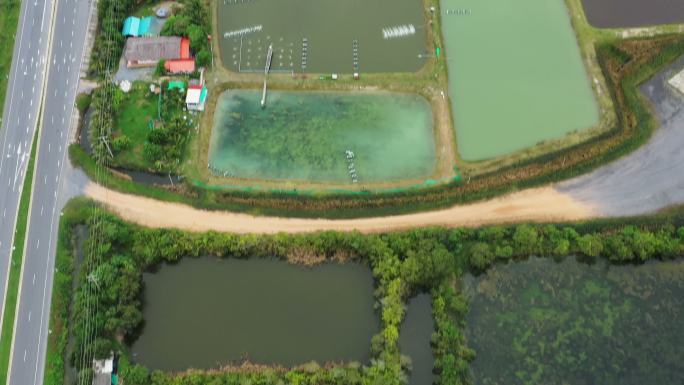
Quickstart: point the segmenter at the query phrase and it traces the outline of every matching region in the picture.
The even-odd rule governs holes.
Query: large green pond
[[[355,170],[357,183],[387,181],[427,177],[433,172],[436,162],[431,108],[425,99],[417,95],[389,93],[295,92],[269,91],[266,109],[260,107],[261,93],[255,90],[235,90],[223,92],[218,101],[209,153],[209,161],[213,174],[256,179],[304,180],[321,182],[354,183],[351,170]],[[349,158],[346,151],[354,152],[353,158]]]
[[[269,364],[296,365],[314,360],[322,363],[329,361],[367,361],[370,357],[370,339],[379,329],[379,321],[374,311],[373,282],[371,272],[364,266],[352,264],[327,264],[308,269],[269,259],[238,260],[234,259],[201,258],[187,259],[174,266],[164,265],[158,272],[144,275],[145,288],[143,313],[145,324],[142,334],[130,349],[134,360],[152,369],[176,371],[192,368],[209,368],[247,358],[252,362]]]
[[[425,20],[422,2],[417,0],[218,0],[218,26],[222,61],[230,70],[244,72],[263,71],[269,45],[273,44],[274,52],[271,69],[278,71],[343,73],[364,72],[394,72],[417,71],[425,62],[426,39]],[[408,26],[407,32],[386,38],[383,30]]]
[[[598,124],[598,108],[583,65],[578,45],[563,0],[441,0],[441,16],[449,73],[449,88],[460,155],[467,160],[479,160],[508,154],[546,140],[560,137],[575,130],[585,129]]]
[[[578,263],[574,258],[566,258],[561,264],[549,259],[534,259],[525,262],[496,266],[480,277],[465,277],[462,285],[470,300],[467,327],[468,344],[477,351],[477,356],[471,366],[475,385],[548,384],[596,384],[609,385],[684,384],[684,262],[657,263],[641,266],[607,266],[602,263],[591,265]]]

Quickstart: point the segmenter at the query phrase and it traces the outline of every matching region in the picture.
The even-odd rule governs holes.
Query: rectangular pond
[[[253,363],[292,365],[301,364],[314,360],[320,363],[331,361],[355,361],[366,362],[370,357],[370,339],[379,329],[379,320],[374,310],[373,281],[370,269],[354,264],[327,264],[312,268],[299,267],[279,260],[263,259],[237,260],[205,257],[198,259],[184,259],[177,266],[164,265],[158,272],[144,274],[145,293],[143,314],[145,325],[141,335],[131,348],[133,359],[151,369],[179,371],[191,368],[214,368],[222,364],[248,359]]]
[[[272,67],[274,71],[330,73],[377,72],[411,72],[419,70],[425,62],[426,39],[425,18],[422,1],[418,0],[227,0],[218,0],[218,20],[219,42],[223,64],[231,70],[243,72],[263,71],[269,46],[273,44],[274,52]]]
[[[463,279],[463,288],[470,300],[466,334],[469,346],[475,350],[477,355],[471,366],[475,385],[552,384],[592,384],[613,385],[684,384],[684,262],[666,262],[637,266],[607,266],[602,262],[591,265],[580,263],[570,257],[559,263],[549,259],[534,258],[524,262],[495,266],[485,274],[476,278],[469,276]]]
[[[355,177],[358,183],[401,180],[429,177],[436,165],[435,147],[431,107],[425,99],[416,95],[373,92],[296,92],[270,91],[265,109],[260,106],[261,92],[254,90],[233,90],[222,93],[217,104],[209,152],[209,163],[213,174],[253,179],[286,180],[299,180],[321,182],[352,183]]]
[[[618,28],[639,27],[666,24],[684,23],[684,1],[677,0],[582,0],[583,7],[587,18],[590,24],[598,28]]]
[[[474,161],[509,154],[546,140],[558,138],[576,130],[587,129],[599,123],[598,107],[583,65],[578,45],[563,0],[441,0],[441,16],[449,73],[449,87],[459,152],[463,159]]]
[[[400,349],[402,354],[408,356],[411,360],[411,365],[408,380],[408,385],[429,385],[435,383],[435,375],[433,374],[434,358],[431,342],[432,333],[435,331],[434,326],[434,321],[432,315],[432,297],[428,294],[422,293],[410,299],[407,306],[405,318],[401,326],[399,340]]]

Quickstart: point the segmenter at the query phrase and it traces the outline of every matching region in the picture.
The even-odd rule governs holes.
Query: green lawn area
[[[129,148],[120,152],[116,155],[115,162],[120,166],[128,168],[145,169],[153,166],[143,157],[143,150],[150,128],[150,121],[158,118],[158,96],[150,92],[148,83],[136,83],[130,92],[125,94],[119,111],[116,116],[114,137],[124,135],[130,139],[131,143]]]
[[[163,90],[161,97],[149,90],[150,84],[145,82],[136,82],[128,93],[118,90],[114,100],[115,111],[112,138],[110,145],[115,155],[112,165],[130,170],[155,171],[172,169],[179,163],[176,159],[182,160],[184,156],[185,143],[192,121],[189,115],[184,112],[185,107],[184,94],[176,90],[170,91],[166,90],[166,84],[162,85]]]
[[[13,48],[15,40],[15,33],[17,28],[20,8],[21,4],[20,0],[2,0],[0,3],[0,47],[3,47],[5,55],[0,56],[0,112],[4,106],[6,91],[11,65]]]

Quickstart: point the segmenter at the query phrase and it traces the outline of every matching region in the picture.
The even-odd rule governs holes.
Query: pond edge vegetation
[[[86,347],[98,357],[108,356],[112,351],[121,353],[119,377],[129,385],[175,385],[204,383],[219,384],[237,384],[241,383],[322,385],[329,384],[401,384],[405,382],[410,360],[402,356],[398,343],[401,324],[409,298],[417,293],[431,293],[435,330],[431,341],[435,359],[434,370],[441,385],[470,384],[469,363],[477,353],[468,348],[464,335],[464,321],[468,306],[459,289],[458,277],[465,272],[481,273],[494,264],[525,259],[533,255],[560,258],[578,254],[580,261],[590,262],[603,257],[613,264],[642,263],[649,260],[671,260],[684,255],[684,208],[649,217],[592,221],[570,224],[525,224],[467,229],[434,228],[370,235],[355,233],[324,232],[304,235],[239,235],[213,232],[189,233],[176,230],[145,228],[125,222],[84,198],[70,201],[61,219],[50,325],[45,383],[49,385],[63,384],[64,372],[70,359],[67,355],[67,343],[70,331],[77,344],[83,340],[84,320],[84,290],[93,289],[89,275],[94,274],[99,282],[94,301],[100,311],[95,318],[97,335]],[[364,264],[372,270],[375,282],[375,297],[381,320],[381,330],[369,343],[373,359],[368,363],[305,363],[291,368],[242,362],[211,370],[190,370],[180,373],[152,372],[141,366],[130,363],[126,343],[136,338],[142,318],[142,273],[165,263],[174,263],[185,257],[199,257],[206,255],[225,258],[278,258],[292,263],[312,266],[320,263],[354,261]],[[97,263],[75,265],[73,253],[75,246],[74,229],[78,226],[92,226],[91,217],[93,210],[100,210],[96,231],[104,237],[94,249],[87,239],[83,244],[95,253],[85,256]],[[92,376],[90,366],[81,364],[80,376]],[[80,356],[81,351],[76,348],[72,354]]]

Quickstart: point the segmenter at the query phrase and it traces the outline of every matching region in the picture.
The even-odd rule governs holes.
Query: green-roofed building
[[[176,80],[174,81],[170,81],[167,88],[169,91],[174,89],[178,89],[182,92],[186,91],[185,90],[185,83],[184,81]]]

